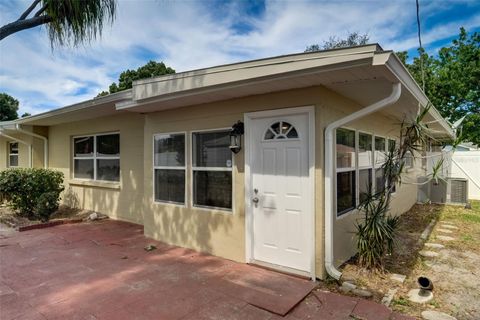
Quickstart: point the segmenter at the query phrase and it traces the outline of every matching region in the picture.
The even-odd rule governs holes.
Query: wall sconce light
[[[236,154],[241,150],[241,137],[244,133],[244,123],[240,121],[239,121],[233,125],[231,130],[230,133],[230,145],[229,147],[232,152]]]

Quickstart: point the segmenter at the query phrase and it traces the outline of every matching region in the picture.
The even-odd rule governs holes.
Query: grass
[[[407,299],[403,297],[400,297],[397,299],[392,300],[392,303],[395,305],[405,306],[409,306],[410,305],[410,301]]]

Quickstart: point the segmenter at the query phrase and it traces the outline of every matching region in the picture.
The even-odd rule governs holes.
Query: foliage
[[[27,112],[26,112],[21,115],[22,118],[26,117],[31,116],[31,114]]]
[[[381,165],[388,185],[384,188],[375,192],[369,190],[365,198],[358,208],[364,213],[364,219],[356,224],[357,246],[359,257],[359,264],[369,269],[377,268],[382,269],[385,255],[393,252],[395,241],[396,231],[398,224],[398,217],[390,216],[389,211],[392,193],[394,193],[396,186],[402,183],[402,176],[406,157],[417,154],[422,151],[432,134],[424,120],[431,106],[427,106],[426,108],[420,109],[415,118],[403,122],[400,129],[400,134],[399,145],[390,147],[385,156],[385,162]],[[430,179],[439,179],[438,171]],[[443,161],[442,159],[437,167],[441,168]]]
[[[412,62],[408,62],[408,52],[401,52],[397,54],[417,82],[422,86],[421,59],[423,59],[425,84],[425,92],[431,102],[445,118],[449,119],[452,123],[465,116],[462,132],[464,140],[480,145],[480,33],[476,32],[469,35],[465,29],[461,28],[458,38],[453,40],[451,44],[440,49],[437,56],[429,55],[423,50],[419,50],[419,56],[414,58]]]
[[[167,66],[162,62],[149,61],[148,63],[142,66],[135,70],[128,70],[124,71],[119,75],[118,83],[112,83],[109,88],[109,92],[103,91],[97,95],[102,96],[132,88],[133,81],[138,80],[169,74],[174,74],[175,70]]]
[[[5,25],[0,28],[0,40],[19,31],[43,25],[45,25],[47,29],[51,45],[71,45],[76,46],[83,43],[89,42],[99,36],[100,36],[105,22],[112,23],[115,17],[116,7],[116,0],[111,0],[34,0],[21,16],[15,21]]]
[[[56,211],[59,205],[59,195],[56,191],[52,191],[41,194],[37,201],[36,206],[36,216],[42,221],[48,221],[52,213]]]
[[[11,96],[5,93],[0,93],[0,121],[5,121],[14,120],[18,118],[18,111],[19,101],[14,98]]]
[[[304,52],[312,52],[331,49],[351,47],[360,45],[364,45],[368,43],[369,39],[369,34],[361,34],[357,32],[353,32],[348,35],[346,39],[341,39],[334,36],[331,36],[328,40],[323,42],[321,45],[317,44],[313,44],[309,46],[308,45]]]
[[[49,169],[31,168],[15,168],[0,172],[0,191],[6,198],[9,202],[9,204],[14,210],[18,210],[20,214],[24,215],[30,219],[39,219],[43,221],[47,221],[52,213],[57,209],[60,197],[60,193],[64,190],[63,183],[63,173]]]

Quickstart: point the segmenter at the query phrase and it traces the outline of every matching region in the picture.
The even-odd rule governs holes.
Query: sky
[[[136,69],[151,60],[162,61],[178,72],[229,63],[293,53],[303,52],[308,45],[319,44],[333,36],[343,38],[353,31],[369,35],[371,43],[378,43],[385,49],[400,51],[408,50],[412,57],[418,48],[415,0],[349,1],[307,1],[297,0],[269,1],[171,0],[118,0],[118,10],[113,25],[106,25],[100,38],[90,44],[75,48],[51,48],[45,27],[39,27],[14,34],[0,41],[0,90],[18,99],[20,103],[19,115],[25,112],[36,114],[93,98],[113,82],[117,81],[120,73],[127,69]],[[480,0],[420,0],[420,9],[423,44],[429,54],[436,54],[441,47],[449,44],[458,35],[461,25],[469,32],[480,31]],[[25,0],[0,0],[0,26],[16,20],[32,1]]]

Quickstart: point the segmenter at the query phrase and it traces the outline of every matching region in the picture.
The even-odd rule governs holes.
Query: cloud
[[[370,42],[379,42],[385,49],[406,50],[417,47],[416,33],[415,4],[404,1],[337,1],[333,2],[303,1],[277,1],[269,0],[262,2],[238,1],[124,1],[118,1],[118,14],[114,25],[105,28],[102,38],[87,46],[73,49],[61,48],[52,51],[44,28],[36,28],[13,35],[0,42],[0,91],[4,91],[21,100],[21,112],[38,113],[91,98],[114,82],[122,70],[138,68],[151,59],[164,62],[178,71],[182,71],[221,64],[303,51],[308,44],[321,43],[332,35],[343,37],[354,31],[370,34]],[[436,21],[435,17],[460,6],[476,6],[470,2],[433,1],[422,4],[422,15],[432,25],[424,29],[423,38],[425,45],[456,35],[461,24],[473,29],[480,27],[480,15],[471,10],[463,15],[450,16],[448,22]],[[16,19],[30,1],[16,2],[0,2],[1,24]]]

